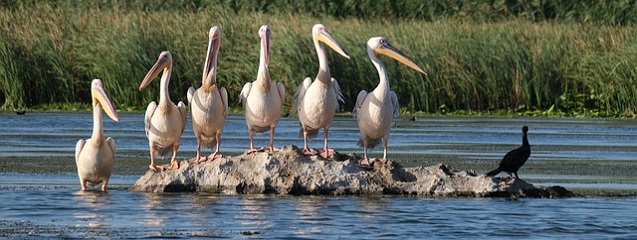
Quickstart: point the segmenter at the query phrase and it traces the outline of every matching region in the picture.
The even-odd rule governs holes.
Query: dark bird
[[[498,174],[503,171],[508,173],[510,175],[515,174],[516,179],[519,179],[518,175],[518,171],[521,166],[523,166],[530,156],[531,151],[527,136],[528,127],[523,125],[522,130],[523,135],[522,140],[522,146],[507,153],[502,159],[498,168],[485,174],[488,176],[494,176]]]
[[[23,111],[16,111],[16,114],[19,115],[25,115],[26,114],[26,110],[21,110]]]

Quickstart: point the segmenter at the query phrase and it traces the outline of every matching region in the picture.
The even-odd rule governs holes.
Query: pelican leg
[[[197,149],[196,154],[195,163],[199,163],[201,160],[202,162],[201,157],[201,149],[200,151],[201,145],[201,136],[198,136],[196,137],[197,141]]]
[[[151,145],[150,150],[150,163],[149,168],[157,173],[158,169],[155,164],[155,158],[154,160],[155,152],[155,151],[153,147]]]
[[[82,191],[86,191],[86,181],[84,179],[80,179],[81,189]]]
[[[271,127],[270,132],[270,140],[269,147],[266,149],[272,152],[279,151],[279,149],[275,148],[273,142],[274,137],[275,133],[275,127],[273,127],[275,126]]]
[[[388,140],[388,136],[384,136],[383,139],[384,150],[383,151],[383,161],[386,161],[387,157],[387,152]]]
[[[208,159],[215,160],[216,158],[220,158],[223,157],[221,153],[220,152],[220,146],[221,138],[220,140],[221,132],[217,132],[216,135],[216,148],[215,152],[214,152],[210,155],[209,155]]]
[[[256,149],[255,149],[253,141],[254,130],[251,127],[249,130],[250,146],[250,148],[244,153],[249,154],[259,151]]]
[[[365,167],[370,166],[370,165],[367,155],[367,145],[366,141],[363,141],[364,154],[364,158],[360,161],[360,165],[367,166]]]
[[[304,129],[303,128],[304,145],[304,149],[302,151],[303,154],[308,155],[314,156],[318,154],[318,152],[316,150],[308,148],[307,137],[308,139],[307,134],[308,134],[306,130]]]
[[[168,169],[177,169],[179,168],[179,164],[176,158],[177,150],[178,152],[179,145],[180,144],[177,143],[173,144],[173,155],[171,159],[171,163]]]
[[[101,190],[101,191],[105,192],[107,191],[108,179],[106,180],[104,180],[103,183]]]
[[[333,149],[329,149],[328,146],[328,137],[329,127],[325,127],[324,130],[324,148],[322,152],[319,154],[325,158],[327,158],[335,154],[335,152]]]

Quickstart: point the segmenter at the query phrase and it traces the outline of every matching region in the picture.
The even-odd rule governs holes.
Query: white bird
[[[339,101],[344,102],[340,88],[336,79],[332,78],[330,74],[326,52],[321,42],[326,44],[341,55],[349,59],[349,56],[333,38],[322,24],[315,24],[312,30],[313,41],[316,49],[319,61],[319,72],[313,82],[308,76],[298,88],[295,95],[294,107],[294,111],[298,112],[301,128],[300,132],[303,136],[304,140],[303,154],[316,155],[316,151],[308,148],[307,139],[317,136],[319,128],[324,128],[324,147],[321,155],[326,158],[334,154],[333,150],[328,148],[328,132],[335,113],[339,106]]]
[[[197,150],[195,162],[205,161],[209,159],[214,159],[221,156],[220,151],[220,139],[223,129],[227,113],[228,103],[228,98],[226,89],[222,87],[218,88],[216,76],[218,55],[221,42],[221,33],[219,27],[215,26],[209,30],[209,40],[206,58],[202,75],[202,86],[196,90],[192,86],[188,90],[187,96],[191,110],[193,130],[197,140]],[[216,151],[209,156],[202,158],[200,155],[202,144],[210,148],[216,144]]]
[[[93,112],[93,132],[91,138],[86,140],[81,139],[77,142],[75,150],[75,157],[81,189],[86,190],[87,183],[96,184],[102,183],[101,191],[106,191],[108,182],[111,176],[116,148],[115,140],[112,137],[104,138],[101,110],[103,106],[106,114],[115,121],[119,123],[119,118],[117,113],[110,101],[103,88],[101,80],[94,79],[91,85],[91,89]]]
[[[151,162],[149,168],[154,171],[163,170],[155,165],[155,156],[165,156],[171,149],[173,154],[168,169],[177,169],[179,165],[176,159],[176,155],[179,147],[181,136],[186,126],[185,105],[181,100],[176,106],[170,99],[168,89],[172,68],[172,55],[167,51],[163,51],[160,55],[157,61],[149,71],[143,80],[139,88],[140,91],[150,84],[160,73],[163,73],[161,78],[160,87],[160,98],[158,104],[154,101],[149,104],[145,113],[145,130],[149,142]]]
[[[249,130],[250,144],[250,148],[246,153],[260,151],[254,148],[253,138],[254,132],[264,132],[270,129],[270,142],[268,148],[262,148],[262,150],[276,151],[273,142],[276,127],[280,118],[282,110],[282,104],[285,98],[286,93],[283,84],[274,82],[270,77],[268,68],[269,62],[270,30],[267,25],[263,25],[259,30],[260,42],[260,61],[256,80],[245,84],[240,95],[240,100],[243,104],[246,121]]]
[[[367,149],[376,147],[382,139],[384,145],[383,160],[386,160],[387,150],[387,144],[390,131],[391,123],[393,117],[398,115],[398,99],[395,92],[391,91],[387,74],[385,69],[376,54],[386,55],[426,75],[426,72],[421,68],[411,59],[394,47],[383,37],[375,37],[369,39],[367,43],[367,50],[369,57],[379,73],[380,81],[378,85],[372,92],[368,93],[363,89],[359,92],[353,113],[357,119],[361,136],[358,145],[364,147],[364,155],[363,164],[369,164],[367,159]]]

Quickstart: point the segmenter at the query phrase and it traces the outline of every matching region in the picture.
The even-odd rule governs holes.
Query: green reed
[[[211,1],[175,1],[159,6],[136,1],[66,1],[19,1],[0,7],[0,99],[4,111],[54,103],[89,103],[89,81],[100,77],[118,109],[139,110],[158,98],[158,82],[143,92],[138,91],[139,84],[162,50],[170,50],[174,59],[170,90],[173,101],[184,100],[189,86],[200,86],[208,29],[215,24],[222,27],[222,45],[219,57],[218,82],[229,90],[230,106],[238,106],[237,97],[244,83],[255,80],[258,62],[258,27],[263,24],[271,25],[272,33],[270,73],[275,81],[283,82],[288,92],[286,108],[290,108],[294,91],[305,77],[315,77],[318,65],[310,33],[313,24],[322,22],[351,56],[350,61],[328,49],[332,76],[338,79],[346,99],[345,110],[351,110],[360,89],[372,90],[378,82],[378,75],[367,55],[365,44],[370,37],[384,36],[428,71],[427,77],[386,57],[380,57],[387,69],[392,88],[397,93],[404,112],[493,111],[501,110],[530,111],[558,110],[568,114],[613,115],[633,116],[637,111],[637,67],[637,31],[628,20],[596,21],[590,24],[579,18],[568,21],[544,21],[539,17],[516,14],[499,20],[485,12],[462,19],[453,13],[427,11],[443,20],[427,21],[426,16],[394,16],[378,19],[348,12],[347,8],[330,16],[314,12],[298,13],[306,6],[300,1],[286,10],[276,6],[279,2],[249,9],[240,1],[226,1],[223,7]],[[342,1],[350,7],[366,9],[349,1]],[[590,11],[589,16],[605,16],[600,12]],[[405,1],[397,1],[396,9]]]

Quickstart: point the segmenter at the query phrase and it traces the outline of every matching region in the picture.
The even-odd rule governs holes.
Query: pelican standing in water
[[[256,81],[246,83],[243,88],[240,95],[240,101],[243,103],[246,121],[249,130],[250,144],[250,148],[245,152],[250,153],[262,150],[274,151],[279,150],[274,147],[273,140],[276,126],[279,120],[282,109],[282,104],[285,98],[286,93],[283,84],[272,81],[270,77],[268,68],[269,62],[270,30],[267,25],[263,25],[259,30],[260,42],[260,59],[257,77]],[[264,132],[270,129],[270,142],[268,147],[258,150],[254,148],[253,138],[254,132]]]
[[[301,128],[300,132],[303,136],[304,140],[303,154],[314,155],[318,154],[315,150],[308,148],[308,139],[316,136],[320,128],[324,128],[324,146],[323,150],[320,154],[326,158],[334,154],[333,150],[328,148],[328,132],[335,113],[339,106],[339,101],[344,102],[340,88],[336,79],[331,77],[326,53],[321,41],[341,55],[349,59],[348,55],[328,32],[323,24],[315,24],[312,30],[313,43],[316,49],[319,61],[319,72],[313,82],[308,76],[298,88],[295,95],[294,110],[298,112]]]
[[[220,138],[225,121],[228,105],[228,99],[226,89],[217,85],[216,76],[218,55],[221,42],[221,33],[219,27],[215,26],[209,30],[209,40],[207,53],[202,76],[202,86],[196,90],[192,87],[189,88],[187,94],[192,116],[192,125],[197,141],[197,150],[195,162],[201,162],[221,156],[220,151]],[[200,155],[202,144],[210,148],[216,144],[216,151],[209,156],[202,158]]]
[[[168,88],[172,69],[172,55],[167,51],[163,51],[160,55],[157,61],[144,78],[139,88],[140,91],[146,87],[161,73],[163,73],[161,78],[160,87],[160,98],[158,104],[154,101],[149,104],[145,113],[145,131],[149,142],[151,162],[149,168],[154,171],[163,170],[155,165],[155,155],[164,156],[171,150],[173,154],[171,159],[171,163],[168,168],[175,169],[179,167],[176,156],[179,146],[180,139],[186,125],[185,106],[181,101],[176,105],[170,100]]]
[[[103,88],[101,80],[95,78],[91,84],[91,89],[93,112],[93,132],[91,138],[86,140],[81,139],[77,142],[75,150],[75,158],[82,191],[86,190],[87,183],[96,184],[102,183],[101,191],[106,191],[108,182],[112,172],[116,146],[115,141],[112,137],[104,138],[101,109],[103,107],[106,114],[115,121],[119,123],[119,118],[117,113],[110,101]]]
[[[358,145],[364,147],[364,158],[362,164],[368,165],[367,149],[376,147],[382,139],[384,145],[383,160],[387,158],[387,147],[392,118],[398,115],[398,100],[395,92],[391,91],[386,70],[376,54],[380,54],[388,56],[426,75],[426,72],[421,68],[411,59],[394,47],[383,37],[375,37],[369,39],[367,43],[367,50],[369,57],[379,73],[380,81],[378,85],[372,92],[368,93],[363,89],[359,92],[353,112],[357,119],[361,136]]]

